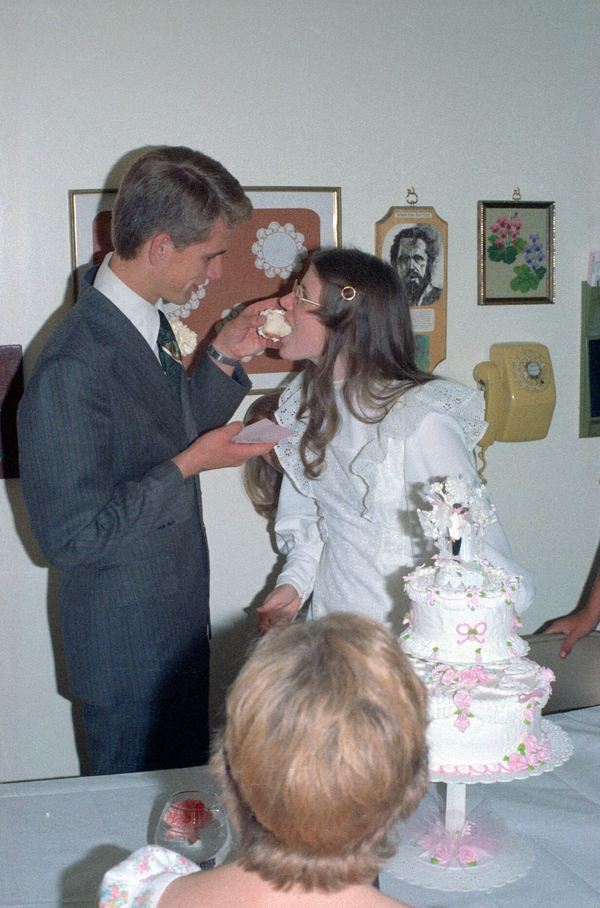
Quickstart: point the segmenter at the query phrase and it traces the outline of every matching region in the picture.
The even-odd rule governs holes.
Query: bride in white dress
[[[284,472],[275,527],[278,546],[287,557],[276,587],[258,610],[260,632],[290,622],[311,593],[311,617],[338,611],[360,612],[381,620],[399,634],[408,606],[402,577],[436,553],[419,524],[417,509],[426,506],[425,496],[431,482],[460,475],[469,483],[477,484],[474,449],[485,428],[483,395],[477,390],[421,372],[415,365],[415,348],[409,310],[393,268],[379,258],[354,249],[316,252],[304,279],[279,302],[293,331],[281,340],[280,355],[287,360],[307,360],[306,368],[282,393],[276,419],[296,433],[276,448]],[[519,613],[531,603],[535,588],[535,576],[514,562],[501,525],[497,522],[486,527],[482,557],[525,578],[516,606]]]

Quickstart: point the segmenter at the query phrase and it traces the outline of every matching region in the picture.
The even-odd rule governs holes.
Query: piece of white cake
[[[273,340],[278,340],[283,337],[289,335],[293,330],[285,318],[285,311],[282,309],[266,309],[259,313],[267,318],[265,324],[258,329],[258,333],[264,337]]]

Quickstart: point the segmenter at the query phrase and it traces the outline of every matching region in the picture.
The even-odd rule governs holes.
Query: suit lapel
[[[84,280],[81,295],[77,305],[86,310],[85,317],[94,335],[98,350],[104,354],[111,377],[129,392],[172,438],[180,448],[185,447],[196,436],[192,425],[184,426],[181,401],[170,387],[157,358],[142,335],[122,312],[109,300]],[[187,395],[187,388],[182,391]]]

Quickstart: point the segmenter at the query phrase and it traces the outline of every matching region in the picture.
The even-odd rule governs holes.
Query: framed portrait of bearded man
[[[447,261],[447,223],[441,219],[432,207],[392,207],[384,217],[376,223],[376,237],[375,254],[391,264],[398,276],[409,306],[416,344],[416,356],[417,366],[425,371],[431,371],[446,358]]]

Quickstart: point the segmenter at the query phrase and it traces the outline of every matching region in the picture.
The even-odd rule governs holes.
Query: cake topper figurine
[[[483,531],[486,525],[497,520],[495,508],[480,485],[467,482],[462,476],[446,478],[443,482],[432,483],[426,499],[431,505],[431,511],[418,510],[418,516],[426,536],[433,538],[442,559],[458,558],[463,562],[471,562],[478,556],[483,544]]]

